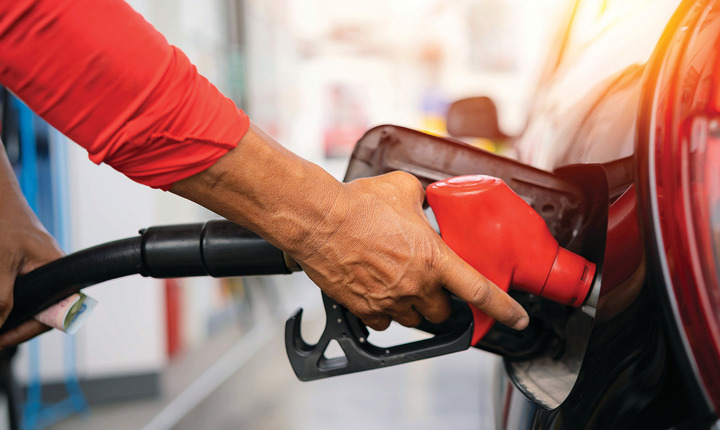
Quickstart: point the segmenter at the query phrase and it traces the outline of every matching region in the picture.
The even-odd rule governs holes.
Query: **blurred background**
[[[499,360],[479,349],[397,367],[307,383],[297,381],[286,359],[283,344],[284,320],[298,307],[305,308],[305,329],[309,339],[320,334],[324,320],[319,291],[303,274],[271,278],[158,280],[132,276],[86,290],[100,302],[87,323],[75,337],[52,332],[22,346],[13,361],[24,429],[83,429],[368,429],[492,429],[492,373]],[[473,96],[491,96],[497,105],[502,131],[511,135],[521,132],[557,14],[566,10],[562,1],[496,0],[368,0],[360,2],[320,0],[132,0],[128,2],[195,63],[201,73],[243,108],[253,120],[285,146],[342,178],[353,145],[370,127],[390,123],[445,135],[445,110],[453,100]],[[203,221],[215,215],[175,196],[132,183],[107,166],[89,163],[86,152],[46,125],[19,103],[10,102],[7,109],[21,130],[5,142],[13,165],[43,222],[68,252],[136,234],[139,229],[152,225]],[[394,326],[386,333],[372,333],[377,342],[389,345],[416,337],[413,331]],[[503,151],[500,142],[472,141],[492,151]]]

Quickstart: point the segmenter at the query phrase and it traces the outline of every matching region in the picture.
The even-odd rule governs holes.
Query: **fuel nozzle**
[[[433,183],[427,187],[427,199],[436,217],[443,240],[454,252],[474,268],[506,292],[511,288],[537,295],[567,305],[578,307],[583,303],[590,290],[595,274],[595,265],[582,257],[559,246],[540,215],[498,178],[480,175],[471,175],[452,178]],[[489,330],[495,321],[471,305],[475,325],[471,344],[476,345]]]

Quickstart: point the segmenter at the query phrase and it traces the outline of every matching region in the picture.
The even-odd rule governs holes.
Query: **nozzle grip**
[[[362,322],[346,309],[323,293],[323,299],[326,315],[325,328],[317,344],[308,344],[301,336],[301,322],[303,310],[299,309],[286,323],[285,335],[286,351],[293,370],[300,380],[307,381],[345,374],[391,366],[461,351],[469,348],[473,330],[472,323],[465,325],[458,330],[436,335],[432,338],[385,348],[374,345],[368,340],[369,332]],[[337,341],[344,353],[343,357],[326,358],[325,353],[332,339]]]

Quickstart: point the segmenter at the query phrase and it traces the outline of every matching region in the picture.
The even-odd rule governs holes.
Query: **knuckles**
[[[472,296],[470,299],[472,304],[480,309],[484,309],[488,305],[492,298],[492,293],[491,286],[488,282],[481,280],[477,280],[473,286],[473,290]]]
[[[392,320],[388,317],[376,317],[374,318],[361,318],[361,319],[365,325],[377,331],[382,331],[388,328]]]
[[[5,294],[0,295],[0,326],[3,324],[6,317],[10,312],[13,306],[12,297]]]
[[[395,320],[403,326],[412,328],[419,326],[423,318],[415,312],[411,312],[395,318]]]

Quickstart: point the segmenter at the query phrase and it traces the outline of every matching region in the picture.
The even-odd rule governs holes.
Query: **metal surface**
[[[666,289],[661,266],[654,254],[662,248],[644,210],[636,213],[634,209],[650,201],[643,190],[646,186],[648,134],[663,131],[647,121],[652,103],[652,84],[658,69],[652,64],[663,58],[663,50],[672,45],[681,50],[684,38],[692,34],[693,24],[704,7],[714,2],[670,2],[632,3],[634,9],[585,45],[579,55],[566,54],[546,79],[538,97],[519,151],[527,162],[554,170],[572,162],[601,163],[609,184],[607,196],[613,204],[608,211],[608,226],[625,226],[626,237],[608,230],[608,246],[604,259],[607,276],[599,288],[597,315],[589,334],[587,351],[579,367],[578,377],[570,394],[554,408],[548,408],[531,395],[538,391],[553,392],[558,380],[552,370],[557,361],[536,362],[538,374],[534,388],[517,380],[518,373],[527,371],[516,363],[508,363],[508,372],[533,403],[517,400],[521,391],[502,374],[500,384],[509,386],[507,392],[499,393],[497,410],[503,410],[506,418],[500,422],[499,428],[516,429],[532,428],[563,429],[708,428],[715,421],[698,386],[697,378],[688,363],[687,349],[679,337],[679,321],[672,311],[671,295]],[[603,50],[602,43],[623,28],[632,30],[627,46]],[[597,3],[579,0],[577,8],[591,8]],[[637,232],[643,233],[643,246],[637,247]],[[623,195],[634,182],[637,193]],[[718,52],[711,42],[705,46],[710,52]],[[655,60],[647,62],[656,46]],[[637,48],[635,58],[627,54]],[[598,63],[588,68],[589,59]],[[663,38],[658,35],[667,24]],[[676,7],[675,17],[667,20]]]

